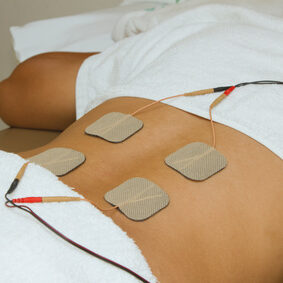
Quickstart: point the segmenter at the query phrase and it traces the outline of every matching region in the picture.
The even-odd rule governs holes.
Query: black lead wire
[[[17,184],[11,191],[11,188],[15,182],[13,182],[10,188],[5,195],[5,199],[6,199],[5,205],[10,208],[18,208],[28,213],[36,219],[46,227],[57,235],[61,238],[69,243],[74,246],[95,257],[108,263],[128,273],[144,283],[150,283],[150,282],[132,270],[122,265],[103,256],[94,252],[91,250],[83,246],[72,240],[57,230],[44,220],[30,208],[28,206],[15,204],[12,200],[8,198],[8,194],[12,191],[13,191],[14,191],[17,186]]]
[[[279,84],[283,84],[283,81],[264,80],[261,80],[259,81],[246,82],[240,83],[235,85],[236,88],[249,85],[262,85]],[[226,90],[232,87],[232,85],[228,86],[226,86],[218,87],[214,88],[214,92],[221,92]]]
[[[266,80],[259,80],[261,81],[256,81],[248,82],[240,83],[234,86],[236,87],[240,87],[253,84],[257,85],[261,85],[276,84],[283,84],[283,82],[282,81]]]

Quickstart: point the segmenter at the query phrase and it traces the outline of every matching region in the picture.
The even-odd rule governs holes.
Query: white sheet
[[[160,6],[160,3],[150,2],[145,2],[139,1],[141,2],[130,5],[119,6],[109,9],[95,11],[88,13],[65,17],[43,20],[29,23],[21,27],[15,26],[10,28],[13,41],[13,45],[17,59],[21,62],[28,58],[40,53],[55,51],[69,51],[86,52],[103,51],[114,43],[111,37],[111,33],[114,26],[121,16],[127,13],[140,10],[149,9]]]
[[[165,5],[155,8],[151,10],[146,10],[136,11],[123,15],[115,25],[112,32],[112,37],[114,41],[120,40],[126,37],[129,37],[149,30],[156,26],[162,22],[167,20],[179,13],[183,11],[185,5],[185,9],[191,9],[197,7],[201,5],[211,4],[226,4],[244,7],[253,9],[257,11],[267,13],[276,16],[283,17],[283,2],[280,0],[236,0],[187,0],[187,3],[180,5]],[[131,3],[135,1],[131,0],[126,3]],[[177,2],[185,2],[186,0],[176,1]],[[150,12],[154,11],[154,13]]]
[[[121,96],[132,96],[156,99],[189,91],[257,80],[282,80],[283,62],[283,19],[275,16],[254,11],[246,8],[220,4],[209,4],[191,8],[189,3],[182,3],[183,7],[173,16],[147,32],[122,40],[98,56],[89,57],[83,64],[79,71],[76,90],[77,119],[106,99]],[[229,97],[213,110],[214,120],[236,129],[257,140],[282,158],[283,154],[283,116],[283,86],[268,85],[270,86],[248,86],[237,89]],[[209,106],[216,94],[199,97],[174,99],[166,103],[198,115],[207,118]]]
[[[16,209],[11,209],[4,206],[4,195],[24,162],[22,158],[16,155],[0,151],[0,190],[1,194],[0,219],[0,282],[15,283],[21,282],[60,283],[76,283],[81,282],[86,283],[139,282],[136,278],[117,268],[93,257],[74,247],[58,237],[29,215]],[[156,282],[156,280],[137,246],[110,218],[105,216],[98,210],[87,202],[31,204],[32,209],[53,226],[70,238],[100,254],[120,263],[130,268],[146,278],[151,282]],[[12,197],[13,198],[32,196],[52,196],[56,195],[71,196],[79,195],[61,182],[51,173],[45,169],[34,164],[30,164],[21,182]]]

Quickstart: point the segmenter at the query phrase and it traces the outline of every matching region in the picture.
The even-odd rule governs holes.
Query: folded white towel
[[[64,241],[47,229],[28,214],[18,210],[5,207],[4,202],[4,195],[24,162],[22,158],[16,155],[0,151],[0,186],[1,190],[0,217],[0,282],[26,282],[54,283],[103,282],[137,282],[138,280],[124,271],[91,256]],[[32,209],[53,226],[68,237],[94,251],[119,263],[128,267],[152,282],[156,281],[140,251],[133,241],[110,218],[105,216],[88,202],[71,202],[69,203],[59,203],[31,204]],[[31,196],[52,196],[56,195],[69,196],[80,196],[66,185],[59,181],[57,177],[45,169],[34,164],[29,164],[24,176],[12,197],[15,198]]]
[[[164,97],[200,89],[229,85],[247,81],[264,80],[282,80],[283,66],[283,18],[261,13],[246,8],[226,5],[212,4],[191,8],[184,3],[183,9],[179,10],[173,17],[164,21],[159,25],[144,33],[120,41],[100,55],[89,57],[80,68],[77,80],[76,95],[77,116],[78,118],[103,101],[110,98],[120,96],[130,96],[143,97],[157,100]],[[283,158],[283,85],[256,86],[252,85],[237,89],[224,101],[212,111],[214,120],[234,128],[252,137],[267,147],[279,156]],[[200,97],[172,99],[166,103],[206,118],[209,118],[209,106],[218,94],[212,94]]]
[[[183,11],[187,9],[191,9],[195,7],[211,3],[216,4],[227,4],[240,6],[254,9],[254,10],[266,13],[277,16],[283,16],[283,2],[280,0],[236,0],[190,0],[185,3],[180,4],[186,0],[178,1],[169,0],[170,5],[164,5],[155,9],[141,11],[128,13],[121,17],[117,24],[114,27],[112,33],[112,37],[114,41],[120,40],[126,37],[128,37],[147,31],[151,29],[155,26],[169,19]]]

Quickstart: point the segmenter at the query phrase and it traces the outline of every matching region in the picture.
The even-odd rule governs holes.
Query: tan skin
[[[102,104],[71,125],[57,138],[46,146],[21,154],[25,158],[53,147],[63,146],[78,150],[86,154],[86,162],[76,170],[60,179],[100,206],[107,208],[112,207],[102,199],[105,193],[130,178],[137,176],[147,178],[157,184],[170,195],[170,205],[146,221],[136,222],[130,220],[117,210],[105,212],[108,216],[134,239],[142,251],[154,273],[161,282],[283,282],[283,232],[282,223],[283,217],[282,160],[265,147],[242,133],[220,124],[216,124],[217,148],[228,159],[228,166],[216,175],[202,182],[194,182],[185,178],[164,164],[164,157],[192,141],[200,141],[211,144],[211,135],[209,121],[161,103],[136,115],[144,122],[144,128],[123,143],[113,144],[84,134],[84,128],[108,112],[115,111],[130,113],[151,101],[145,99],[129,98],[115,98]],[[28,121],[18,121],[14,118],[14,123],[28,123]],[[50,84],[50,92],[55,92]],[[50,122],[49,129],[55,126]]]
[[[75,88],[77,73],[82,62],[88,57],[98,53],[78,53],[61,52],[57,53],[48,53],[37,55],[18,65],[9,78],[0,83],[0,117],[8,124],[15,127],[57,130],[62,130],[75,121]]]

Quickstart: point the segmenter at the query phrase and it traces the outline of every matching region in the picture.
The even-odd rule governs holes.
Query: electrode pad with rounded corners
[[[85,155],[82,153],[72,149],[59,147],[57,148],[52,148],[45,151],[30,158],[29,157],[30,162],[35,163],[47,169],[57,176],[61,176],[65,175],[82,164],[85,160]]]
[[[227,161],[225,157],[214,148],[204,143],[199,142],[195,142],[185,146],[177,151],[168,156],[165,160],[166,164],[180,173],[186,177],[193,180],[201,181],[206,179],[213,175],[227,166]]]
[[[138,131],[143,127],[143,122],[129,114],[125,114],[118,112],[112,112],[103,116],[85,129],[85,133],[91,135],[100,137],[110,142],[117,143],[124,141]]]
[[[129,218],[136,221],[144,220],[150,217],[168,205],[169,201],[169,196],[158,186],[152,182],[144,178],[136,177],[128,180],[112,190],[106,193],[104,197],[106,201],[116,206]]]

